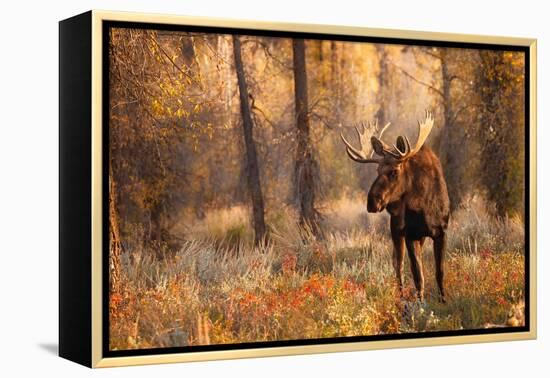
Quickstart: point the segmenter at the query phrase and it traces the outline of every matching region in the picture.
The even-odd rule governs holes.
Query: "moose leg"
[[[436,279],[438,286],[441,300],[444,304],[446,302],[444,286],[444,260],[445,256],[446,236],[443,231],[439,236],[434,239],[434,253],[435,261]]]
[[[393,263],[396,274],[397,281],[401,297],[403,296],[403,266],[405,250],[405,240],[404,236],[392,232],[392,239],[394,248],[393,253]]]
[[[398,285],[401,297],[403,297],[403,286],[404,282],[403,275],[403,268],[405,249],[405,239],[403,229],[403,220],[402,216],[392,216],[390,223],[391,234],[393,245],[393,264],[395,271]]]
[[[421,302],[424,300],[424,281],[422,261],[422,251],[421,240],[416,240],[406,239],[406,244],[410,261],[411,270],[417,291],[417,295]]]

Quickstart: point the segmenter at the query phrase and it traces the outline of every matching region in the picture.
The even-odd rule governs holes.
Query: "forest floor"
[[[434,273],[432,242],[425,243],[423,260],[426,283],[425,303],[415,301],[413,284],[406,257],[405,274],[405,298],[400,298],[396,287],[387,214],[366,214],[364,201],[346,198],[327,204],[321,209],[324,215],[324,238],[319,240],[301,235],[292,212],[287,207],[266,215],[271,233],[269,244],[261,249],[251,248],[251,233],[246,209],[242,207],[212,211],[191,226],[184,220],[182,226],[190,236],[174,255],[161,260],[127,250],[122,257],[123,289],[110,297],[110,349],[129,349],[369,335],[468,329],[524,325],[524,232],[522,218],[495,218],[480,197],[474,196],[453,214],[448,233],[445,282],[448,294],[447,303],[438,302]]]

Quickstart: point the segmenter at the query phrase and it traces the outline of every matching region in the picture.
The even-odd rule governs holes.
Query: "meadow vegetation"
[[[290,207],[279,206],[265,214],[270,238],[264,246],[254,247],[249,210],[243,206],[207,211],[201,219],[193,221],[182,214],[180,223],[175,225],[173,232],[182,236],[176,251],[166,251],[160,259],[158,253],[144,253],[136,246],[127,246],[121,256],[121,290],[110,295],[110,349],[147,348],[314,338],[470,329],[524,325],[524,237],[523,220],[519,217],[501,217],[480,195],[471,196],[453,213],[449,229],[445,282],[448,289],[447,304],[438,302],[434,276],[432,242],[426,243],[424,250],[424,265],[426,281],[426,300],[422,303],[415,301],[413,284],[406,258],[405,296],[401,299],[396,287],[387,214],[366,214],[365,197],[347,196],[321,205],[323,216],[323,236],[315,238],[298,226],[297,215]]]

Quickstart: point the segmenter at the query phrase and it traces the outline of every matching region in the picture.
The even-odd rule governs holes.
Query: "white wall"
[[[547,67],[550,63],[548,12],[544,8],[544,1],[440,1],[350,1],[346,0],[301,2],[297,0],[253,1],[238,0],[156,1],[135,0],[71,1],[66,4],[42,1],[2,1],[0,28],[0,162],[1,166],[0,203],[0,229],[2,258],[0,262],[0,375],[8,377],[30,373],[73,377],[91,375],[91,371],[55,357],[52,350],[57,342],[57,105],[58,21],[91,8],[209,16],[304,23],[319,23],[465,33],[535,37],[539,39],[539,139],[542,148],[550,141],[547,127],[549,96]],[[539,341],[393,350],[158,366],[104,370],[95,373],[101,376],[117,375],[202,377],[209,376],[324,376],[418,376],[463,377],[471,375],[504,377],[541,376],[549,370],[550,343],[545,310],[549,281],[544,271],[548,266],[547,252],[550,206],[545,194],[549,191],[549,176],[543,169],[549,161],[541,147],[539,156],[539,282]]]

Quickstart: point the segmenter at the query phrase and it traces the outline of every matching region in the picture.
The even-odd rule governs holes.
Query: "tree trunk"
[[[255,235],[255,243],[258,244],[265,242],[266,230],[264,216],[264,206],[260,180],[259,168],[255,143],[253,137],[253,123],[250,110],[249,99],[249,95],[244,70],[241,53],[241,44],[238,36],[233,35],[233,44],[235,65],[240,97],[240,105],[246,153],[246,168],[249,194],[251,198],[253,214],[253,223]]]
[[[162,212],[162,206],[160,202],[157,202],[150,210],[149,214],[150,218],[150,229],[149,236],[150,244],[153,248],[157,257],[162,257],[163,239]]]
[[[374,117],[378,120],[379,125],[385,125],[387,122],[387,116],[386,112],[388,97],[387,93],[388,93],[390,87],[389,83],[389,79],[388,54],[386,50],[384,45],[376,44],[376,50],[378,55],[379,65],[379,69],[377,77],[379,87],[377,97],[378,97],[379,107]]]
[[[465,137],[463,129],[454,124],[454,112],[451,94],[451,88],[453,77],[449,70],[448,62],[449,60],[447,49],[441,49],[441,60],[442,94],[442,101],[444,124],[440,135],[439,148],[439,154],[443,166],[448,187],[451,206],[451,210],[455,210],[460,204],[465,189],[464,184],[464,164],[463,160]]]
[[[184,63],[187,67],[191,67],[195,61],[196,57],[196,56],[193,37],[189,36],[189,37],[182,38],[180,39],[181,43],[181,45],[180,49]]]
[[[313,155],[313,150],[310,138],[310,130],[308,108],[308,100],[307,77],[305,55],[305,43],[303,39],[293,39],[293,59],[295,102],[295,114],[297,126],[297,150],[295,168],[295,189],[299,205],[300,219],[301,225],[309,227],[314,233],[318,233],[318,213],[314,207],[315,199],[316,184],[318,173],[318,164]]]
[[[109,273],[110,293],[118,292],[120,289],[121,279],[120,256],[122,252],[122,247],[119,227],[117,205],[117,195],[116,184],[112,169],[112,165],[109,161],[109,230],[110,234]]]
[[[340,50],[339,46],[336,41],[330,41],[330,56],[331,66],[330,81],[331,89],[334,94],[334,104],[333,115],[336,119],[338,123],[342,122],[343,117],[342,94],[342,67],[343,63],[341,57]]]
[[[481,181],[487,190],[488,199],[495,204],[500,217],[515,213],[524,214],[525,184],[524,170],[525,158],[524,142],[525,134],[525,110],[522,92],[524,92],[523,61],[515,61],[517,68],[515,68],[511,57],[507,57],[505,52],[499,51],[479,50],[480,63],[476,77],[476,85],[480,98],[480,123],[483,127],[478,129],[478,139],[481,145],[480,155]]]

